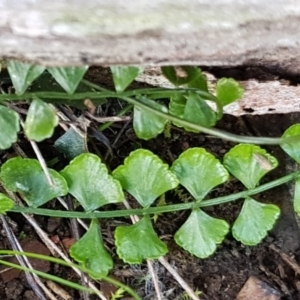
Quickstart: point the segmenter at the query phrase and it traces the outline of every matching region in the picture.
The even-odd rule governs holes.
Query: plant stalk
[[[191,209],[198,207],[205,207],[217,205],[226,203],[257,194],[279,186],[297,178],[300,177],[300,171],[297,171],[290,174],[252,189],[229,195],[210,199],[201,201],[200,203],[193,202],[176,204],[155,207],[151,207],[144,209],[137,209],[123,210],[87,212],[67,211],[62,211],[49,209],[37,208],[29,207],[15,206],[9,211],[14,212],[19,212],[40,215],[55,217],[65,218],[69,218],[90,219],[96,218],[100,219],[105,218],[109,218],[124,217],[134,215],[139,215],[156,214],[179,211]]]

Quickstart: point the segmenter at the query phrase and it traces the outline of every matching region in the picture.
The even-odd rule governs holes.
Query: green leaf
[[[68,131],[61,136],[55,141],[54,146],[58,151],[65,155],[66,158],[70,160],[83,153],[87,152],[87,150],[86,139],[84,138],[80,135],[72,128],[71,127]]]
[[[275,205],[271,204],[267,204],[261,203],[251,198],[246,198],[241,211],[232,228],[232,233],[235,239],[242,242],[245,245],[251,246],[256,245],[261,242],[264,237],[266,236],[268,231],[272,229],[274,225],[280,214],[280,209]]]
[[[57,172],[55,170],[49,169],[50,175],[55,185],[51,187],[38,161],[34,159],[24,159],[20,157],[16,157],[8,160],[1,167],[0,177],[7,188],[12,191],[20,193],[29,206],[34,207],[40,206],[54,198],[68,194],[68,187],[64,178]]]
[[[193,92],[190,92],[187,101],[184,112],[184,119],[185,119],[189,121],[200,125],[206,127],[211,127],[215,125],[217,121],[217,116],[215,112],[210,107],[199,95]]]
[[[60,86],[49,72],[45,71],[38,79],[34,81],[30,88],[30,92],[35,93],[48,91],[44,95],[42,100],[49,103],[56,103],[70,105],[79,109],[86,109],[86,105],[84,105],[84,98],[81,100],[72,100],[72,95],[69,95],[69,99],[55,98],[51,94],[51,92],[65,93],[65,90]],[[85,83],[80,82],[75,92],[78,93],[84,93],[93,92],[94,89],[84,84]],[[93,103],[97,106],[107,102],[107,100],[103,98],[93,99]],[[48,96],[50,93],[51,97],[49,99]]]
[[[71,257],[88,269],[90,277],[96,280],[107,276],[109,271],[113,268],[113,261],[110,255],[105,248],[102,237],[99,224],[97,220],[93,219],[87,232],[74,244],[70,248],[70,253]]]
[[[181,94],[177,93],[179,94],[176,94],[170,98],[169,109],[169,113],[179,118],[184,119],[184,115],[185,107],[187,102],[187,98],[185,95]],[[173,120],[173,124],[179,127],[183,127],[182,126],[179,122],[174,122]],[[187,129],[189,128],[184,128],[188,131],[191,131]]]
[[[188,66],[182,66],[176,67],[170,66],[166,66],[161,68],[162,72],[167,79],[176,86],[178,86],[192,82],[194,82],[198,78],[199,78],[201,72],[198,67]],[[199,84],[199,83],[200,82],[196,83]]]
[[[144,216],[140,221],[133,225],[127,226],[118,226],[115,231],[115,244],[116,242],[118,256],[125,262],[132,264],[140,264],[145,259],[156,259],[164,255],[168,252],[167,246],[159,239],[152,226],[149,216]]]
[[[110,67],[113,77],[114,84],[117,92],[121,92],[125,90],[136,77],[143,72],[144,68],[143,67],[125,66],[112,66]]]
[[[27,137],[32,140],[39,142],[43,140],[52,136],[54,131],[54,129],[57,125],[59,120],[54,111],[48,104],[38,99],[34,99],[31,103],[28,112],[24,126],[24,130]]]
[[[208,92],[207,80],[205,75],[203,75],[202,70],[200,68],[194,67],[196,68],[197,76],[186,85],[191,88],[195,88]]]
[[[136,198],[136,200],[144,207],[150,206],[154,200],[167,191],[178,186],[178,181],[175,175],[168,169],[168,165],[163,163],[161,159],[148,150],[139,149],[130,153],[129,157],[125,158],[124,164],[115,169],[112,174],[115,179],[119,180],[123,188]]]
[[[220,101],[223,106],[225,106],[237,100],[242,98],[244,90],[238,82],[231,78],[223,78],[219,80],[218,80],[216,88],[217,97]]]
[[[4,150],[10,147],[11,147],[12,143],[16,142],[18,137],[18,133],[20,129],[19,120],[19,116],[16,112],[11,109],[1,105],[0,106],[0,149]]]
[[[229,176],[228,172],[220,162],[213,155],[209,153],[203,148],[190,148],[181,154],[173,163],[171,170],[176,175],[179,180],[180,184],[184,186],[192,195],[195,199],[199,201],[203,199],[211,189],[218,185],[227,181]]]
[[[0,194],[0,214],[4,214],[5,215],[7,211],[11,210],[14,206],[14,201],[6,196],[5,194],[1,193]]]
[[[171,114],[199,125],[206,127],[211,127],[215,125],[217,121],[217,115],[215,111],[211,108],[209,106],[200,96],[195,93],[191,92],[188,96],[178,94],[173,97],[171,97],[169,107]],[[185,130],[193,132],[199,132],[199,131],[192,129],[188,127],[184,126]],[[173,124],[179,127],[182,127],[179,122],[173,122]]]
[[[64,176],[69,186],[69,192],[78,200],[85,210],[90,211],[94,210],[108,203],[112,203],[123,202],[124,196],[120,183],[112,178],[108,173],[107,167],[103,164],[98,156],[89,153],[85,153],[78,156],[70,162],[70,163],[65,169],[61,171],[61,175]]]
[[[229,226],[227,222],[223,220],[214,218],[208,215],[203,211],[197,208],[192,211],[192,212],[187,220],[176,233],[174,237],[177,244],[192,254],[200,258],[206,258],[215,252],[218,244],[222,243],[229,230]]]
[[[54,78],[68,94],[73,94],[75,91],[78,85],[82,79],[88,68],[88,66],[84,66],[80,67],[48,67],[47,69],[49,72]]]
[[[295,124],[291,126],[284,132],[284,133],[282,137],[283,138],[295,137],[298,136],[298,139],[292,140],[293,141],[283,143],[280,145],[283,150],[298,163],[300,163],[300,151],[299,153],[300,145],[300,124]]]
[[[278,162],[275,157],[274,157],[269,154],[263,149],[258,146],[250,144],[239,144],[231,149],[224,157],[224,161],[223,162],[228,171],[232,174],[238,179],[249,189],[253,189],[259,182],[259,181],[264,175],[278,166]]]
[[[134,111],[133,124],[134,130],[138,138],[148,140],[155,137],[159,134],[163,132],[164,129],[167,122],[167,119],[163,117],[155,115],[155,114],[146,110],[135,105],[134,107]],[[145,98],[141,98],[139,101],[158,110],[163,112],[168,113],[168,111],[166,107],[154,101]]]
[[[294,209],[298,216],[300,216],[300,179],[296,179],[295,182],[294,192],[294,196],[293,203]]]
[[[36,79],[44,72],[45,68],[44,66],[34,65],[17,61],[11,60],[9,60],[7,66],[8,71],[12,81],[16,92],[16,94],[20,95],[24,93],[30,84]]]

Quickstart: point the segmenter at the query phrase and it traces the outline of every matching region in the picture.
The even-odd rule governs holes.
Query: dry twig
[[[198,296],[194,293],[194,292],[185,281],[178,273],[167,261],[164,257],[159,257],[158,260],[169,272],[186,292],[191,299],[195,300],[199,300]],[[154,284],[156,292],[156,293],[160,295],[160,291],[158,282],[156,276],[156,275],[153,271],[154,280],[155,278]],[[133,215],[132,217],[131,215],[132,222],[135,223],[139,221],[139,220],[138,216]],[[125,198],[124,203],[124,204],[127,209],[131,209],[130,205],[129,204]],[[148,261],[152,264],[150,260],[148,260],[147,259],[147,263],[148,265]],[[152,265],[151,269],[153,270],[153,266]],[[149,267],[149,272],[151,271]],[[151,276],[153,275],[150,272]],[[162,298],[157,298],[160,299]]]
[[[37,275],[29,272],[25,271],[25,275],[28,282],[32,289],[38,297],[42,300],[46,300],[45,296],[44,295],[41,290],[42,289],[48,297],[52,300],[56,300],[56,298],[47,288],[41,281]],[[9,226],[5,216],[4,215],[0,215],[4,230],[13,250],[16,251],[20,251],[22,252],[23,250],[18,240]],[[27,267],[25,268],[33,269],[33,268],[27,257],[25,256],[16,255],[16,257],[19,263],[22,267]]]
[[[147,263],[150,275],[152,279],[156,293],[157,297],[158,300],[162,300],[161,292],[160,289],[157,277],[154,271],[153,265],[151,260],[149,259],[147,259]],[[133,224],[137,223],[139,221],[139,217],[135,215],[134,215],[130,216],[130,217]],[[127,209],[131,209],[131,208],[127,200],[125,198],[124,200],[124,205],[126,208]]]

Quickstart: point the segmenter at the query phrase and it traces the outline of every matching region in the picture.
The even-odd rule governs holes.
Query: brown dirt
[[[213,255],[207,259],[201,259],[194,257],[176,245],[172,237],[176,231],[187,218],[188,212],[161,215],[155,227],[161,238],[167,243],[169,250],[167,258],[185,280],[190,284],[193,289],[201,292],[200,299],[234,299],[249,277],[253,275],[267,283],[281,293],[281,299],[300,299],[299,282],[299,276],[281,257],[272,247],[277,246],[290,257],[300,264],[299,233],[291,208],[290,195],[286,186],[282,186],[269,192],[256,196],[263,201],[279,204],[283,211],[281,218],[277,226],[260,245],[253,247],[245,246],[238,242],[229,234]],[[141,147],[151,150],[169,164],[183,151],[190,147],[204,147],[222,160],[223,155],[235,144],[200,134],[190,134],[174,128],[171,132],[171,137],[166,138],[162,135],[148,142],[138,140],[133,133],[131,125],[129,125],[116,144],[113,157],[106,160],[111,170],[123,162],[124,158],[134,149]],[[280,136],[286,128],[300,119],[300,114],[285,115],[247,116],[240,118],[227,116],[218,124],[219,128],[243,135]],[[112,238],[115,225],[120,221],[129,223],[128,219],[123,218],[119,220],[106,220],[102,222],[103,233],[105,240],[115,259],[115,269],[110,273],[118,279],[134,288],[145,299],[155,299],[155,294],[153,286],[147,275],[147,268],[145,264],[139,266],[135,265],[131,266],[123,263],[117,258]],[[19,276],[6,280],[3,272],[0,281],[0,299],[38,299],[31,290],[24,275]],[[38,217],[41,227],[48,232],[49,236],[66,247],[71,243],[70,225],[68,220]],[[163,267],[156,263],[154,265],[165,299],[186,299],[178,284]],[[224,218],[232,225],[240,210],[243,200],[206,209],[210,215]],[[9,214],[10,218],[16,223],[15,234],[21,238],[21,233],[31,240],[38,241],[38,238],[22,217],[16,214]],[[279,159],[280,167],[264,180],[267,181],[286,174],[286,158],[279,147],[269,145],[266,149]],[[215,197],[237,192],[243,189],[240,183],[233,180],[223,187],[215,189],[209,196]],[[79,281],[73,272],[66,268],[51,264],[49,273],[71,280]],[[112,144],[117,134],[121,129],[121,125],[117,124],[104,132]],[[42,148],[44,155],[49,159],[56,156],[55,152],[48,150],[53,140],[49,140]],[[0,249],[10,249],[9,244],[0,225],[1,232],[0,241]],[[94,81],[98,81],[99,69],[92,69],[88,77]],[[120,108],[116,105],[109,105],[107,114],[111,115]],[[80,299],[79,293],[65,287],[73,299]],[[107,150],[105,146],[96,143],[97,148],[103,156]],[[179,200],[170,193],[165,197],[168,203]],[[115,290],[106,284],[102,283],[101,288],[109,293]],[[20,141],[32,156],[25,140]],[[58,130],[55,136],[59,136],[61,132]]]

